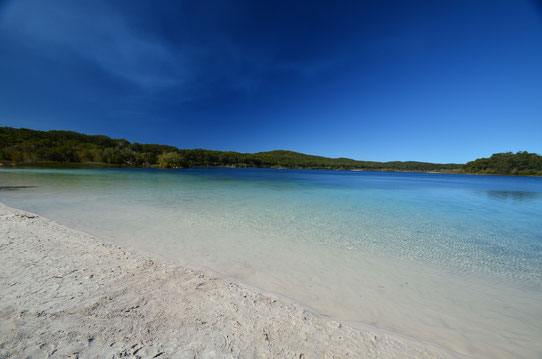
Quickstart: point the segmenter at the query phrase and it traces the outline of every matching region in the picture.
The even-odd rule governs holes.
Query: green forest
[[[421,171],[478,173],[497,174],[542,175],[542,165],[541,156],[524,152],[516,154],[497,154],[488,159],[480,159],[465,164],[440,164],[410,161],[404,162],[399,161],[387,162],[359,161],[346,158],[329,158],[282,150],[254,153],[227,152],[201,149],[182,149],[166,145],[131,143],[124,139],[114,139],[101,135],[87,135],[70,131],[40,131],[28,129],[18,129],[7,127],[0,127],[0,162],[5,166],[83,166],[184,168],[206,166],[255,167],[268,168],[325,169],[398,171]]]
[[[511,152],[494,154],[489,158],[482,158],[466,163],[462,168],[462,172],[467,173],[485,174],[508,175],[542,176],[542,156],[538,155],[538,154],[522,151],[515,154]]]

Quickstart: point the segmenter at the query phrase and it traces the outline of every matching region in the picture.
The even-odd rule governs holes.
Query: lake
[[[236,280],[291,299],[322,315],[362,328],[369,325],[440,344],[463,354],[489,358],[540,357],[542,350],[542,178],[419,173],[262,169],[203,168],[179,170],[136,169],[0,169],[0,201],[7,205],[39,214],[71,227],[129,247],[158,254],[184,264],[209,269]]]

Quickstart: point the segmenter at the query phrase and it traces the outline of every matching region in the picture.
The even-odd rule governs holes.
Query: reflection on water
[[[10,191],[24,189],[38,187],[36,186],[29,186],[19,185],[15,185],[13,186],[0,186],[0,191]]]
[[[532,201],[542,199],[542,192],[520,191],[516,191],[494,190],[488,190],[487,195],[491,198],[502,200],[525,201]]]

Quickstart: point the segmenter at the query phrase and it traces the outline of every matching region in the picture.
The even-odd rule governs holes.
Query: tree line
[[[109,166],[136,167],[184,168],[200,166],[218,166],[313,169],[374,170],[423,171],[484,173],[509,174],[540,174],[540,156],[523,152],[517,154],[497,154],[489,159],[480,159],[464,165],[456,164],[441,164],[411,161],[403,162],[399,161],[387,162],[361,161],[345,158],[329,158],[282,150],[254,153],[243,153],[228,151],[219,151],[199,149],[182,149],[166,145],[131,143],[124,139],[114,139],[101,135],[87,135],[70,131],[40,131],[28,129],[19,129],[8,127],[0,127],[0,161],[5,165],[39,165],[62,164],[73,165],[82,163]],[[500,161],[501,155],[507,157],[521,156],[520,165],[497,166],[493,164],[496,155]],[[529,158],[526,163],[523,158]]]
[[[482,158],[466,163],[462,168],[462,172],[467,173],[486,174],[511,175],[542,176],[542,156],[524,151],[514,153],[510,152],[493,154],[490,158]]]

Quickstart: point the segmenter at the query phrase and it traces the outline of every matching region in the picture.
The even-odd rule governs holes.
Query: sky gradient
[[[542,154],[542,7],[539,2],[526,0],[382,1],[245,1],[146,1],[0,0],[0,125],[44,130],[61,129],[128,139],[133,142],[170,144],[182,148],[199,148],[253,152],[284,149],[319,155],[380,161],[403,160],[461,163],[497,152],[525,150]]]

